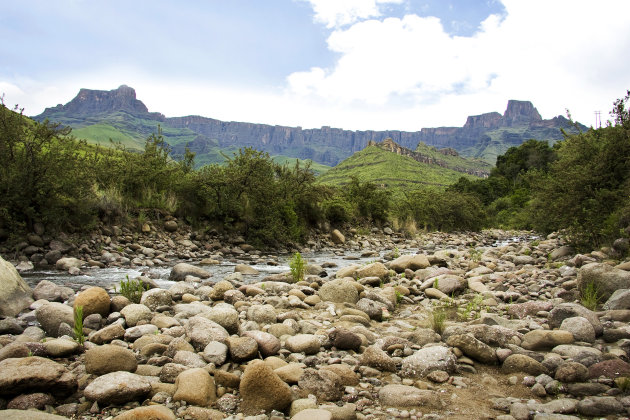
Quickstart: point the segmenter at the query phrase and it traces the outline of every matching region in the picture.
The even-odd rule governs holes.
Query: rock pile
[[[179,281],[167,289],[154,288],[144,292],[139,304],[97,287],[86,287],[76,295],[53,283],[42,281],[32,293],[38,299],[0,321],[0,410],[0,418],[224,419],[373,419],[390,418],[435,419],[494,418],[504,420],[546,419],[617,418],[630,415],[630,324],[630,283],[627,269],[630,265],[611,249],[577,255],[556,236],[487,247],[497,232],[464,235],[428,234],[410,241],[391,233],[381,239],[350,234],[331,249],[340,254],[349,249],[371,252],[387,251],[384,257],[366,265],[353,265],[321,277],[322,267],[311,268],[304,281],[290,284],[290,276],[274,276],[250,285],[234,274],[224,279],[208,278],[198,265],[177,264],[170,274]],[[75,339],[73,306],[83,306],[85,344],[79,345]],[[420,248],[419,254],[405,251]]]

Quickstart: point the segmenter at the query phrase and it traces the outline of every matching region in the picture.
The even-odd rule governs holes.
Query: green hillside
[[[384,150],[376,146],[369,146],[361,151],[357,152],[318,178],[318,183],[338,186],[342,186],[348,183],[351,176],[356,176],[361,182],[370,182],[385,186],[394,190],[399,189],[416,189],[424,186],[445,187],[454,183],[462,176],[477,179],[476,177],[438,166],[418,162],[414,159]]]
[[[493,165],[483,160],[475,158],[466,158],[459,155],[453,155],[441,153],[436,147],[430,146],[421,141],[415,150],[416,152],[442,162],[446,163],[447,167],[452,169],[457,168],[461,170],[474,171],[479,171],[488,172],[492,169]]]
[[[279,155],[277,156],[273,156],[272,159],[274,162],[282,165],[287,164],[292,167],[298,159],[302,168],[308,163],[310,163],[310,168],[316,176],[320,176],[325,173],[332,169],[331,167],[326,165],[320,164],[311,160],[302,160],[292,157]]]

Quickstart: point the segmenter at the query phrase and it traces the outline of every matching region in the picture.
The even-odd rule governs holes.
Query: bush
[[[305,270],[306,266],[306,262],[298,251],[293,256],[290,262],[290,269],[294,283],[304,280]]]

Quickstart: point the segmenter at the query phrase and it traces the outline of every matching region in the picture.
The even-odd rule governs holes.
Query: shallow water
[[[144,266],[128,267],[86,268],[81,270],[81,274],[76,276],[70,275],[66,272],[53,269],[43,270],[34,270],[21,273],[22,278],[33,288],[42,280],[48,280],[58,284],[70,287],[76,291],[80,290],[84,286],[99,286],[107,289],[111,289],[126,277],[135,278],[142,275],[152,278],[161,288],[168,288],[176,282],[169,280],[172,266],[179,262],[186,262],[200,267],[198,261],[173,260],[166,266],[160,266],[148,267]],[[246,283],[255,283],[261,281],[267,276],[290,271],[289,262],[291,255],[285,254],[253,261],[247,258],[227,259],[216,265],[206,265],[200,266],[213,275],[207,280],[216,282],[233,273],[237,263],[249,265],[259,271],[259,275],[244,275],[242,280]],[[321,265],[325,263],[331,263],[337,266],[325,269],[328,275],[332,275],[339,269],[354,263],[364,264],[378,260],[388,251],[383,251],[379,254],[361,258],[363,251],[349,251],[337,254],[330,251],[322,252],[307,252],[302,254],[307,263]],[[405,254],[417,254],[418,248],[401,250]],[[273,260],[275,265],[270,265],[265,262]]]

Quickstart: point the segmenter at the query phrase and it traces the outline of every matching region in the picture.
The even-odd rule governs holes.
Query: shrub
[[[293,280],[293,282],[298,282],[303,280],[305,274],[306,260],[304,260],[299,252],[296,252],[293,256],[290,262],[290,268]]]
[[[143,292],[149,289],[149,287],[139,280],[135,279],[130,279],[127,275],[126,280],[121,280],[119,285],[119,289],[118,293],[127,298],[130,302],[138,304],[140,302]]]

